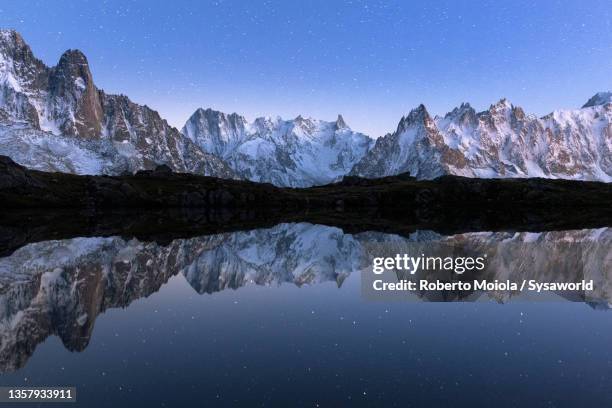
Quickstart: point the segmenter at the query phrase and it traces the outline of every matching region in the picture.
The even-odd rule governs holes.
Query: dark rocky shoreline
[[[562,180],[534,179],[472,179],[452,176],[420,181],[406,175],[370,180],[347,176],[341,183],[303,189],[279,188],[266,184],[174,173],[162,168],[119,177],[89,176],[42,172],[25,169],[4,156],[0,158],[0,257],[29,242],[85,236],[131,236],[163,242],[170,239],[266,227],[285,222],[307,222],[340,227],[347,233],[377,231],[405,235],[418,230],[431,230],[445,234],[475,231],[543,231],[594,228],[612,226],[612,184]]]
[[[612,200],[612,183],[541,179],[479,179],[454,176],[445,176],[432,180],[418,180],[405,174],[377,179],[364,179],[356,177],[347,177],[338,183],[302,189],[281,188],[266,184],[173,172],[164,165],[155,170],[140,171],[134,175],[116,176],[84,176],[61,173],[51,173],[29,170],[15,163],[8,157],[0,156],[0,208],[93,208],[97,209],[138,208],[204,208],[255,209],[259,208],[328,210],[341,211],[371,208],[387,211],[415,211],[423,213],[440,210],[477,209],[482,211],[517,210],[525,208],[537,210],[574,212],[594,209],[605,212],[609,211]]]

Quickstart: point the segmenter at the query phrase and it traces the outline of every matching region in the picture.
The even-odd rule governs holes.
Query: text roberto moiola
[[[521,291],[526,290],[540,293],[548,291],[593,291],[593,280],[583,280],[579,282],[539,282],[535,280],[487,280],[483,279],[465,280],[440,280],[422,279],[416,280],[399,278],[399,280],[387,281],[383,279],[376,279],[372,281],[372,290],[377,291],[469,291],[475,290],[490,291]],[[398,278],[403,275],[413,276],[420,271],[440,272],[451,271],[459,276],[467,272],[482,272],[486,267],[487,255],[476,257],[454,257],[426,256],[422,254],[416,257],[405,254],[398,254],[392,257],[377,257],[373,259],[372,271],[376,276],[392,271],[398,273],[393,275]]]

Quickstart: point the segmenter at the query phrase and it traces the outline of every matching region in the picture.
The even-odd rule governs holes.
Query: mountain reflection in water
[[[594,279],[596,290],[589,294],[560,294],[562,299],[587,302],[597,308],[606,308],[611,301],[612,245],[612,228],[538,233],[469,233],[447,236],[428,231],[419,231],[406,237],[374,232],[346,234],[339,228],[303,223],[293,223],[249,231],[216,234],[186,239],[176,239],[166,244],[114,237],[79,238],[31,243],[0,259],[0,372],[9,372],[23,367],[38,345],[51,335],[57,335],[68,350],[81,351],[89,345],[96,317],[107,309],[127,307],[134,301],[157,292],[174,275],[182,276],[198,294],[210,294],[228,289],[237,289],[249,284],[274,286],[289,283],[299,286],[333,282],[340,288],[346,278],[370,267],[372,258],[383,253],[442,253],[451,248],[452,253],[489,254],[489,263],[478,279],[535,279],[548,282]],[[424,300],[475,300],[474,294],[426,294],[417,294]],[[492,292],[486,296],[504,303],[515,294]]]

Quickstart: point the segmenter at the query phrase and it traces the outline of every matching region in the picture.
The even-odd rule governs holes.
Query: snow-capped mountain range
[[[417,178],[430,179],[446,174],[483,178],[502,177],[533,177],[612,181],[612,92],[602,92],[595,95],[580,109],[555,111],[541,118],[526,114],[522,109],[503,98],[484,112],[477,112],[466,102],[442,117],[430,115],[423,104],[401,119],[395,131],[375,140],[350,130],[340,115],[335,123],[297,117],[289,122],[279,119],[259,118],[250,124],[240,115],[200,109],[188,120],[182,132],[202,149],[223,159],[242,178],[273,183],[277,185],[298,187],[333,182],[347,174],[375,178],[409,172]]]
[[[487,178],[496,177],[536,177],[612,181],[612,92],[595,94],[581,109],[555,111],[541,118],[527,114],[519,107],[504,99],[490,106],[488,110],[477,113],[467,102],[441,117],[432,117],[422,104],[402,118],[395,132],[377,139],[375,145],[353,169],[352,174],[372,178],[392,175],[408,171],[416,177],[429,179],[445,174]]]
[[[302,187],[326,184],[337,180],[348,173],[357,162],[364,156],[374,143],[369,136],[350,130],[340,114],[335,122],[327,122],[299,116],[292,120],[284,120],[280,118],[257,118],[251,124],[243,117],[235,113],[227,114],[209,109],[198,109],[189,119],[182,130],[183,134],[204,150],[225,160],[238,176],[252,181],[267,182],[281,186]]]
[[[55,67],[49,67],[35,57],[30,48],[19,34],[12,30],[0,30],[0,153],[27,167],[47,171],[58,171],[82,174],[116,174],[154,167],[160,164],[165,164],[178,171],[233,178],[233,173],[222,160],[203,151],[160,117],[158,113],[146,106],[135,104],[125,95],[110,95],[95,87],[86,57],[79,50],[69,50],[64,53]]]
[[[527,114],[520,108],[503,99],[478,113],[466,102],[442,117],[431,116],[422,104],[400,120],[396,131],[376,139],[350,129],[341,116],[330,122],[299,116],[291,120],[276,118],[257,118],[251,123],[237,113],[228,114],[208,109],[199,109],[188,119],[181,132],[171,126],[155,111],[145,105],[138,105],[123,95],[109,95],[95,86],[86,57],[78,50],[66,50],[55,67],[49,67],[35,57],[20,35],[12,30],[0,30],[0,153],[29,168],[84,174],[120,174],[165,164],[176,171],[272,183],[279,186],[302,187],[331,183],[348,174],[374,178],[408,172],[417,177],[428,179],[447,174],[475,177],[538,177],[612,181],[612,92],[599,92],[580,109],[555,111],[541,118]]]

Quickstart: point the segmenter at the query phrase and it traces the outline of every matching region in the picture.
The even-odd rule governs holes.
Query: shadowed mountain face
[[[13,210],[0,216],[19,217],[15,210],[32,209],[78,209],[89,212],[116,211],[120,209],[195,209],[204,213],[237,212],[243,220],[252,215],[267,219],[267,225],[291,221],[306,221],[325,224],[331,219],[333,224],[356,225],[384,223],[397,226],[420,225],[419,229],[433,229],[463,226],[461,231],[574,229],[612,225],[612,183],[539,179],[479,179],[451,176],[445,176],[432,180],[418,180],[406,174],[373,180],[350,176],[335,184],[301,189],[279,188],[269,184],[215,178],[172,172],[166,166],[152,171],[140,171],[134,175],[112,177],[49,173],[26,169],[5,156],[0,156],[0,207]],[[382,230],[374,225],[369,229]]]
[[[369,272],[372,257],[399,252],[438,254],[488,254],[487,268],[477,276],[469,276],[470,279],[507,280],[529,279],[563,282],[591,279],[595,280],[595,292],[567,299],[605,307],[611,302],[612,234],[609,229],[565,231],[537,233],[470,233],[448,236],[422,230],[404,237],[376,232],[348,234],[338,228],[304,223],[289,223],[263,229],[224,233],[174,240],[164,243],[123,238],[115,236],[65,239],[27,244],[0,260],[0,368],[4,373],[23,366],[39,344],[51,335],[58,335],[69,350],[81,351],[88,345],[97,316],[109,308],[124,308],[134,301],[157,292],[173,275],[186,280],[198,294],[208,294],[249,285],[277,286],[286,283],[302,286],[330,282],[340,287],[346,278],[360,271]],[[474,300],[477,293],[443,293],[438,295],[418,294],[424,300]],[[489,298],[504,302],[516,294],[510,291],[486,293]],[[431,279],[441,276],[424,276]]]

